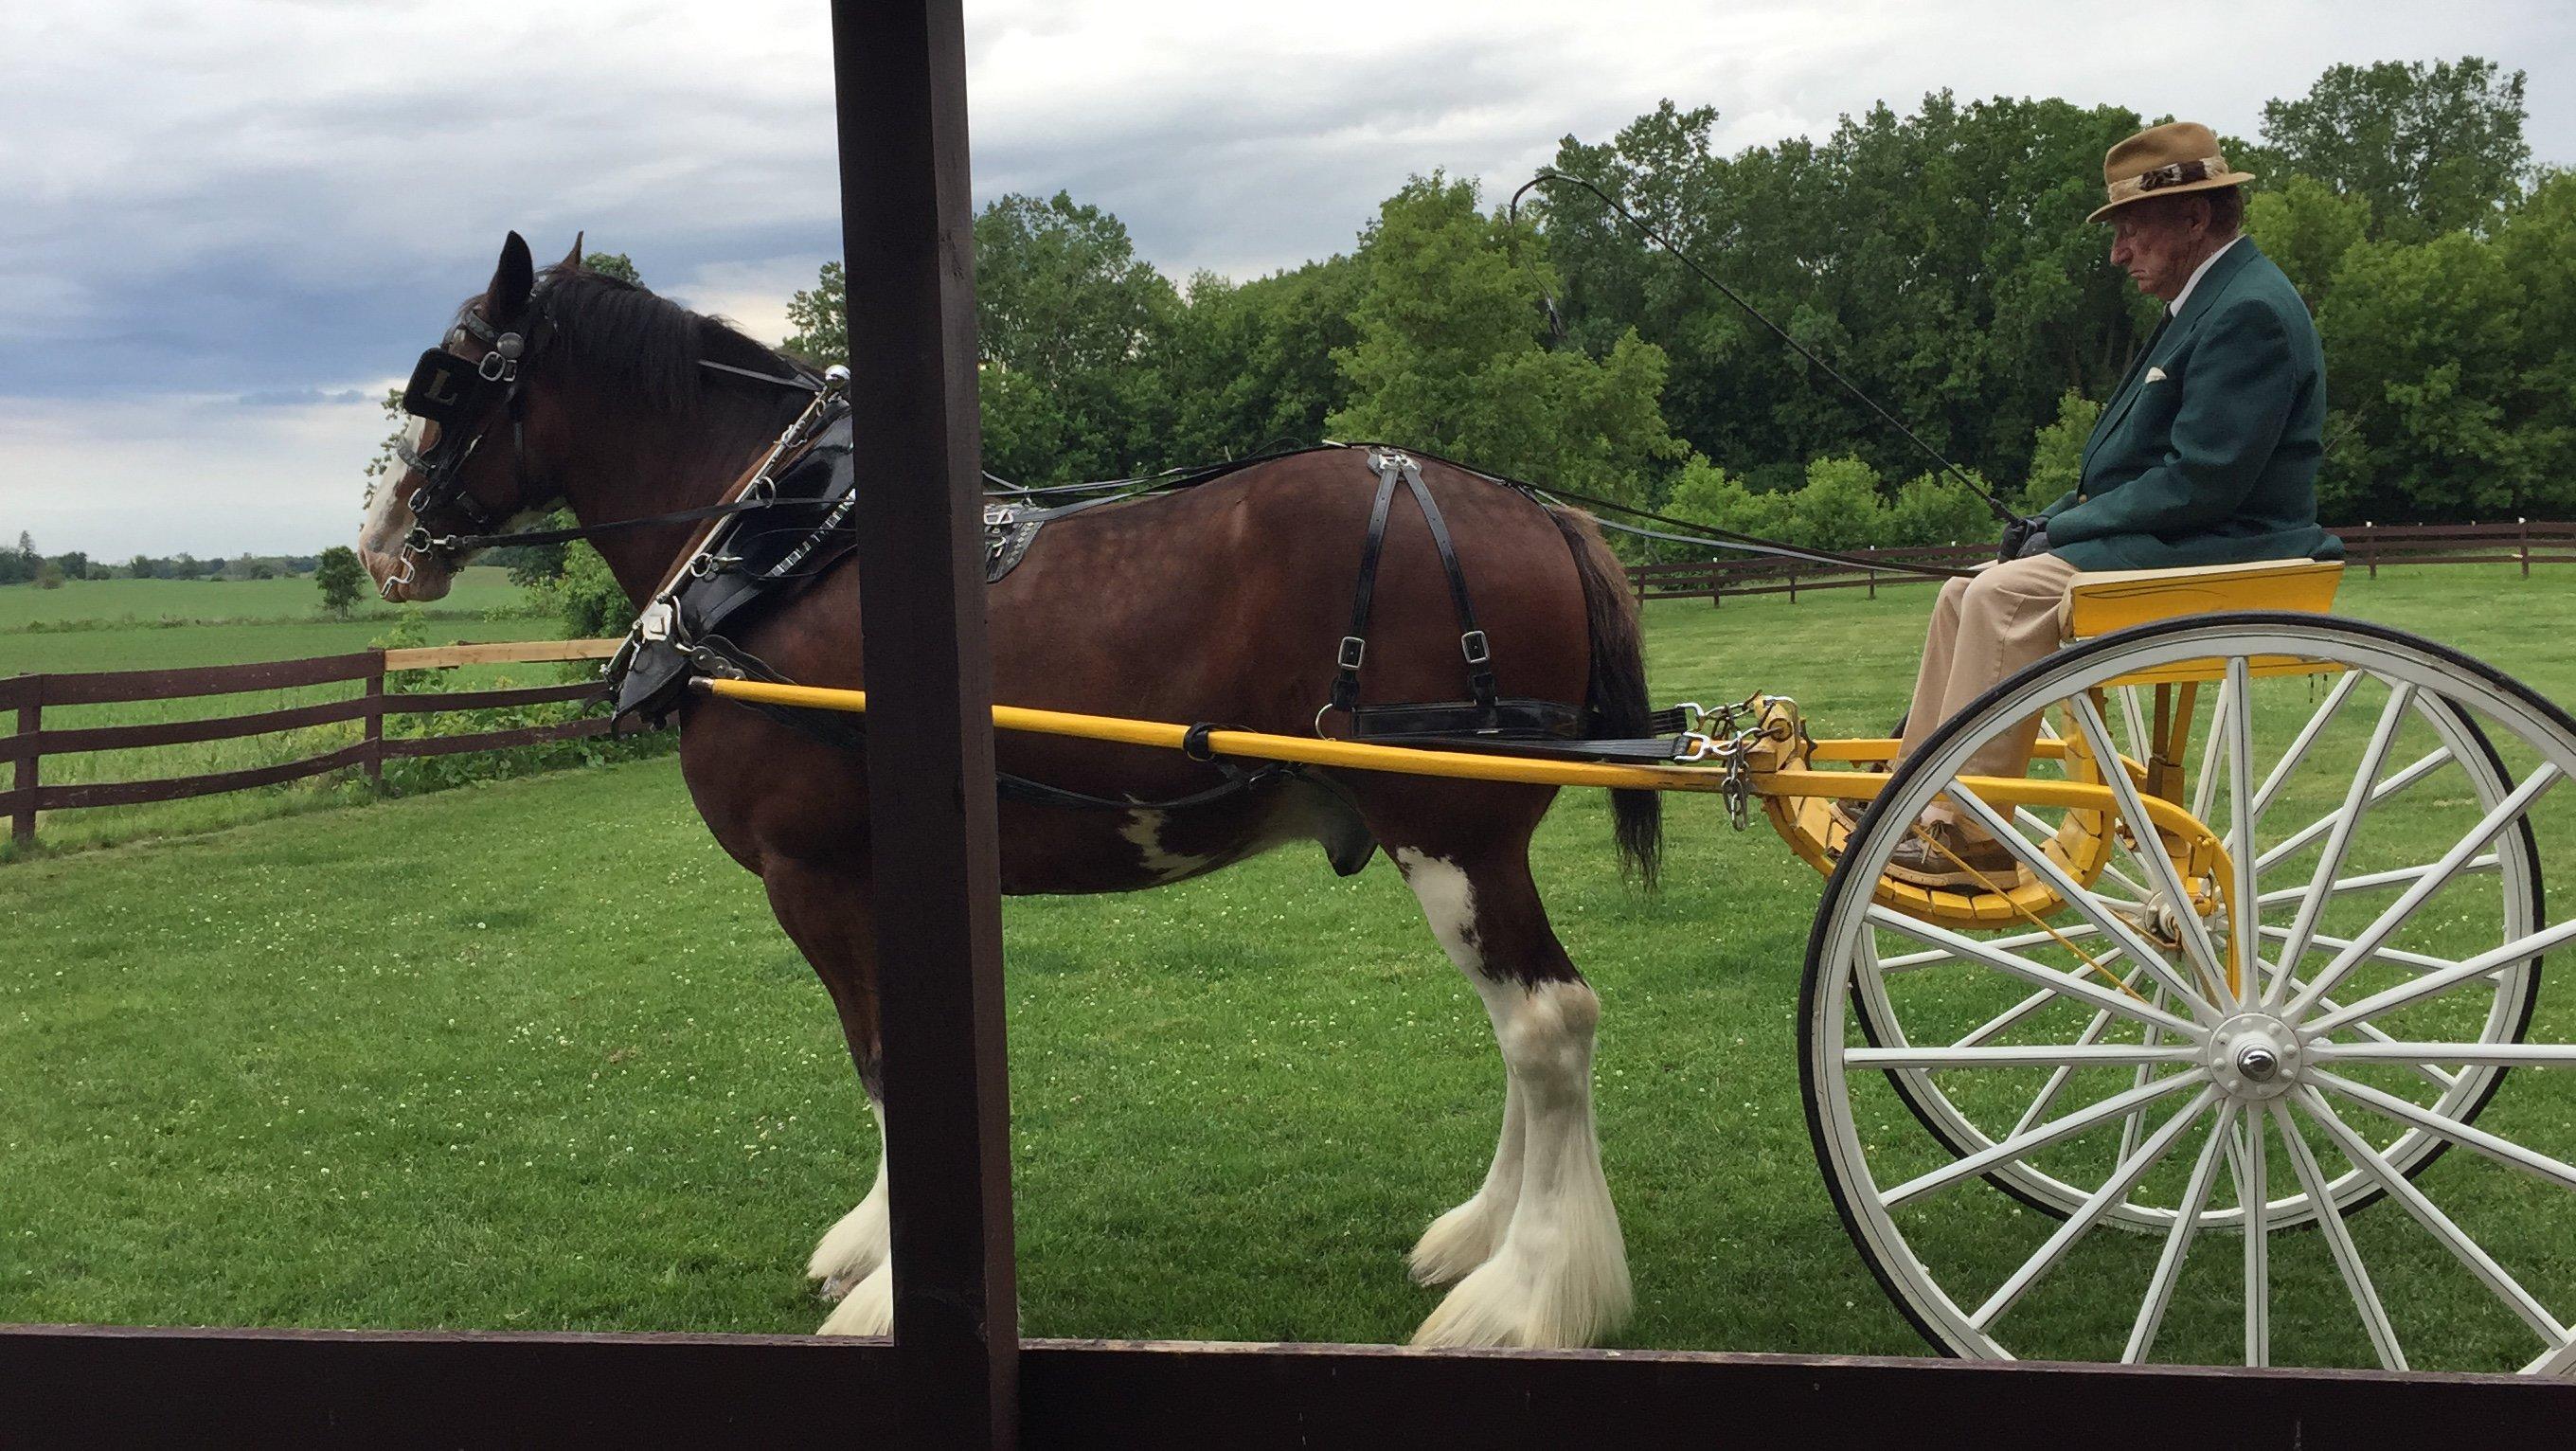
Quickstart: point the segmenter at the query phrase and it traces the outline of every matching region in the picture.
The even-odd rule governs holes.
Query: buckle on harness
[[[676,604],[671,600],[661,599],[648,606],[638,617],[634,627],[637,637],[645,641],[659,643],[669,641],[673,636],[676,624]]]
[[[1485,630],[1477,629],[1466,632],[1459,639],[1465,662],[1472,666],[1488,664],[1491,659],[1489,642]]]
[[[1336,662],[1340,669],[1356,671],[1361,668],[1367,643],[1363,637],[1352,635],[1341,638]]]

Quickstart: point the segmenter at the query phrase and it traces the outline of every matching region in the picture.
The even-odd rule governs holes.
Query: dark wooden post
[[[16,803],[12,816],[12,838],[20,848],[32,847],[35,841],[40,751],[34,738],[41,727],[43,675],[21,676],[22,693],[17,707],[15,725],[17,752],[12,781]]]
[[[2366,521],[2362,531],[2364,556],[2369,578],[2375,581],[2377,569],[2375,521]]]
[[[366,709],[362,717],[363,729],[362,739],[366,747],[363,770],[371,784],[381,786],[383,763],[383,740],[385,681],[385,654],[381,649],[373,652],[375,659],[373,672],[365,678],[363,686]]]
[[[900,908],[874,914],[881,979],[898,1388],[894,1445],[1010,1446],[1017,1436],[1018,1332],[1009,1171],[990,675],[980,555],[980,456],[962,0],[835,0],[832,9],[843,229],[855,427],[881,461],[882,487],[863,491],[858,516],[875,900]]]
[[[1787,571],[1787,590],[1789,601],[1794,605],[1797,601],[1797,581],[1794,566]]]
[[[2528,579],[2530,573],[2530,531],[2527,517],[2517,517],[2517,538],[2521,577]]]

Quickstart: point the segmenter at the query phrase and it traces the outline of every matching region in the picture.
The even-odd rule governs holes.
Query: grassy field
[[[814,1237],[863,1191],[875,1145],[822,989],[774,926],[758,888],[707,840],[668,761],[645,761],[0,868],[0,909],[15,928],[0,991],[0,1321],[799,1331],[820,1321],[799,1273]],[[1501,1081],[1485,1022],[1386,867],[1341,881],[1296,847],[1211,879],[1142,895],[1008,903],[1014,1146],[1025,1329],[1029,1334],[1401,1341],[1433,1302],[1404,1281],[1401,1256],[1429,1217],[1473,1188],[1490,1150]],[[1730,833],[1712,802],[1675,802],[1666,891],[1641,897],[1616,881],[1604,801],[1569,794],[1542,831],[1537,862],[1562,937],[1604,994],[1601,1128],[1640,1295],[1625,1345],[1915,1354],[1922,1346],[1856,1257],[1819,1182],[1802,1114],[1794,1038],[1797,985],[1819,882],[1766,832]],[[1656,694],[1715,702],[1763,686],[1807,701],[1820,732],[1875,734],[1903,707],[1927,596],[1924,590],[1650,607]],[[2344,609],[2457,642],[2563,700],[2576,698],[2576,576],[2442,568],[2348,585]],[[2308,1294],[2339,1294],[2316,1235],[2283,1236],[2284,1275]],[[2576,1268],[2576,1233],[2553,1227],[2545,1251]],[[2009,1234],[2020,1212],[2001,1204],[1977,1211]]]
[[[0,589],[0,674],[169,668],[296,659],[364,650],[410,619],[424,645],[551,637],[555,620],[526,614],[526,593],[497,568],[465,569],[451,595],[432,607],[365,606],[347,621],[325,618],[310,578],[228,582],[151,580],[84,581],[45,591],[28,586]],[[201,831],[370,799],[373,791],[345,772],[271,788],[157,804],[50,813],[39,824],[44,850],[62,851]],[[258,767],[322,754],[358,739],[357,722],[185,745],[46,758],[43,779],[49,784],[152,779]],[[360,687],[347,683],[250,694],[47,709],[46,725],[61,728],[198,719],[346,698]],[[563,667],[537,664],[442,671],[442,689],[550,683]],[[0,842],[0,860],[15,849]]]
[[[0,588],[0,635],[68,631],[115,631],[211,624],[265,623],[322,619],[320,594],[311,576],[262,580],[184,580],[132,579],[73,581],[51,590],[31,586]],[[462,572],[449,596],[428,609],[434,618],[472,619],[518,602],[522,593],[501,568],[472,566]],[[391,621],[397,610],[366,595],[358,611],[360,620]],[[13,666],[8,655],[0,653],[0,674],[11,668],[67,668]]]

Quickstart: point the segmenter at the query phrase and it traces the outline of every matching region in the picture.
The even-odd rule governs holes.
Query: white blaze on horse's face
[[[384,599],[397,602],[433,600],[444,596],[452,583],[449,572],[442,562],[427,558],[413,558],[407,576],[400,543],[416,522],[407,501],[420,484],[419,473],[404,464],[398,473],[389,472],[377,485],[357,543],[359,556]],[[435,443],[433,423],[411,415],[402,436],[405,447],[417,458]]]

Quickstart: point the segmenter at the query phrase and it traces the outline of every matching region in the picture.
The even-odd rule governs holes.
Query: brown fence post
[[[383,650],[375,650],[375,670],[363,680],[363,693],[367,707],[362,720],[362,739],[366,748],[363,771],[372,785],[381,786],[384,754],[383,735],[386,680],[385,657]]]
[[[2517,517],[2517,535],[2521,577],[2528,579],[2530,573],[2530,536],[2528,518]]]
[[[16,804],[12,820],[12,838],[20,848],[32,847],[35,839],[40,754],[32,739],[40,729],[44,675],[25,676],[24,695],[17,708],[15,727],[22,753],[17,756],[13,776]]]
[[[1794,605],[1797,601],[1797,581],[1795,572],[1792,568],[1787,574],[1787,591],[1790,603]]]
[[[2375,527],[2375,521],[2366,521],[2362,531],[2364,556],[2369,578],[2375,581],[2377,569]]]

